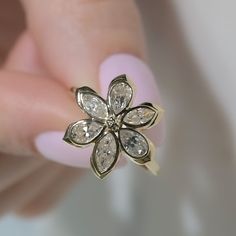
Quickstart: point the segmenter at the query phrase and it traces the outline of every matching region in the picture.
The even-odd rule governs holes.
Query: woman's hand
[[[135,102],[151,101],[158,104],[160,103],[158,90],[151,72],[144,63],[146,59],[145,42],[139,12],[133,0],[52,0],[48,1],[36,0],[22,0],[26,18],[27,26],[10,52],[0,72],[0,193],[0,214],[15,210],[22,215],[35,215],[45,211],[53,205],[65,191],[81,174],[81,169],[74,167],[89,167],[89,153],[87,149],[76,149],[64,143],[62,139],[65,130],[69,123],[81,119],[82,115],[69,92],[70,87],[89,86],[98,92],[99,88],[103,96],[106,94],[108,84],[117,75],[126,73],[132,78],[137,86],[138,95]],[[148,135],[158,146],[162,137],[161,126],[154,128]],[[4,6],[0,6],[3,11]]]

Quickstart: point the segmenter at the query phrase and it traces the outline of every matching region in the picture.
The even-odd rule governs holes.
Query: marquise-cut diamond
[[[104,119],[106,119],[108,115],[108,110],[107,106],[103,100],[98,96],[92,94],[86,93],[82,95],[82,102],[84,110],[91,116],[95,118]]]
[[[115,162],[117,154],[117,146],[115,138],[111,133],[107,133],[104,137],[102,137],[95,148],[96,148],[95,153],[95,161],[98,169],[100,173],[103,173],[107,171],[112,165]]]
[[[127,153],[131,156],[135,158],[140,158],[146,155],[148,151],[148,145],[147,141],[141,134],[136,131],[129,129],[121,129],[120,132],[120,140],[123,147]]]
[[[70,137],[72,141],[78,144],[82,144],[81,145],[90,143],[92,141],[100,134],[103,128],[103,124],[100,123],[95,121],[89,120],[81,120],[73,125],[71,129]]]
[[[146,124],[154,118],[155,112],[151,109],[147,107],[139,107],[131,110],[126,114],[123,120],[126,123],[132,125],[142,125]]]
[[[117,114],[119,113],[127,107],[130,102],[132,98],[132,89],[127,83],[123,82],[119,83],[116,83],[118,84],[114,85],[110,92],[110,105],[115,114]]]

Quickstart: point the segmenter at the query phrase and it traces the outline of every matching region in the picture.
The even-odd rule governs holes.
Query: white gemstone
[[[110,105],[115,114],[117,114],[119,113],[127,107],[130,102],[132,98],[132,89],[127,83],[123,82],[119,83],[117,83],[111,90],[109,96],[110,94]]]
[[[151,109],[147,107],[138,107],[138,108],[130,110],[125,116],[123,120],[126,123],[132,125],[141,125],[146,124],[154,118],[155,112]]]
[[[73,142],[80,144],[87,144],[94,140],[101,132],[103,128],[103,124],[100,123],[95,121],[87,120],[82,120],[80,121],[79,121],[72,126],[71,131],[70,137]]]
[[[107,106],[103,100],[98,96],[92,94],[86,93],[85,92],[82,96],[82,102],[81,100],[84,109],[89,115],[95,118],[104,119],[106,119],[108,116],[108,110]]]
[[[111,133],[108,133],[101,139],[95,148],[96,148],[95,153],[95,159],[96,165],[100,173],[103,173],[107,171],[112,165],[115,162],[117,154],[117,146],[115,138]]]
[[[119,130],[119,129],[122,124],[121,123],[121,116],[119,116],[113,115],[109,117],[106,121],[107,126],[109,130],[111,130],[115,132]]]
[[[146,140],[141,134],[136,131],[128,129],[121,129],[120,132],[120,140],[123,147],[127,153],[131,156],[135,158],[140,158],[146,155],[148,151],[148,144]]]

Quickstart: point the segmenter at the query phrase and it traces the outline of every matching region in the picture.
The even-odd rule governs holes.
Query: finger
[[[69,1],[63,0],[52,0],[49,2],[37,0],[24,0],[22,1],[26,11],[28,27],[39,49],[43,59],[48,67],[50,72],[69,86],[73,85],[76,86],[87,85],[92,87],[96,86],[97,68],[98,64],[109,54],[123,51],[132,53],[144,58],[144,47],[142,30],[140,26],[138,12],[133,0],[120,1],[108,0],[104,1],[82,0],[73,0]],[[47,21],[47,27],[44,26]]]
[[[34,43],[32,39],[28,33],[23,33],[19,38],[13,48],[9,54],[4,67],[9,70],[12,70],[24,72],[30,72],[28,73],[43,75],[47,72],[43,69],[41,61],[38,54]],[[75,149],[66,147],[66,150],[68,150],[66,156],[68,161],[69,158],[73,161],[66,162],[65,164],[74,166],[85,167],[89,167],[89,161],[88,157],[89,157],[91,152],[90,148],[81,152],[75,150]],[[121,159],[117,166],[119,168],[125,165],[126,161],[123,159]],[[58,142],[62,142],[63,132],[61,138]],[[78,156],[83,156],[83,159],[78,159]],[[68,159],[68,154],[70,155]],[[84,158],[84,156],[87,157],[88,158]]]
[[[47,163],[41,168],[40,168],[31,175],[27,177],[23,180],[9,188],[1,193],[0,194],[0,215],[2,215],[10,211],[12,211],[20,208],[21,206],[26,204],[41,192],[45,187],[46,186],[55,181],[55,180],[62,172],[64,167],[60,165],[53,163]]]
[[[13,47],[10,51],[4,64],[4,69],[12,71],[26,72],[27,73],[37,75],[46,76],[46,72],[44,67],[43,66],[36,47],[34,42],[32,38],[28,33],[24,32],[20,36]]]
[[[1,192],[10,186],[24,178],[32,173],[43,165],[45,164],[45,160],[42,159],[22,156],[23,157],[14,156],[5,154],[1,154],[0,157],[0,192]]]
[[[54,81],[45,80],[43,76],[33,76],[23,73],[17,73],[6,71],[6,69],[11,70],[16,70],[25,72],[36,71],[35,68],[40,68],[38,57],[32,39],[25,33],[17,42],[7,59],[5,65],[5,70],[0,71],[0,79],[1,83],[0,92],[0,111],[1,115],[0,120],[0,144],[0,152],[16,155],[26,155],[31,156],[36,153],[33,146],[33,137],[42,130],[57,127],[63,130],[68,116],[75,116],[79,113],[73,113],[71,109],[66,110],[67,105],[72,107],[73,105],[71,98],[67,90]]]
[[[79,172],[78,169],[73,169],[68,167],[64,169],[64,170],[61,174],[54,182],[49,185],[46,186],[44,190],[39,194],[31,201],[25,205],[20,208],[17,212],[17,214],[18,214],[25,217],[29,217],[36,216],[43,213],[47,212],[58,204],[66,192],[78,181],[80,176],[81,176],[82,172]]]
[[[34,156],[38,154],[35,148],[35,138],[40,133],[44,133],[50,130],[66,130],[68,125],[68,121],[81,119],[82,116],[78,109],[74,109],[75,105],[70,93],[56,82],[40,76],[35,77],[24,73],[12,73],[4,71],[0,71],[0,78],[1,82],[0,93],[0,110],[2,115],[0,118],[0,127],[1,131],[0,136],[0,149],[6,153],[21,155]],[[63,141],[64,131],[54,132],[57,138],[52,147],[49,140],[43,144],[46,148],[47,152],[54,152],[57,156],[61,156],[66,158],[65,164],[80,167],[89,167],[90,163],[91,147],[80,149],[70,146]],[[15,67],[17,60],[10,60],[6,63],[7,67],[11,69],[24,70],[25,66],[21,67]],[[15,54],[22,51],[20,45],[24,48],[28,41],[26,42],[22,41],[16,46]],[[23,57],[22,60],[26,61],[23,65],[27,65],[27,60],[28,59]],[[14,49],[11,54],[14,55]]]
[[[66,89],[65,89],[56,82],[51,80],[41,79],[36,79],[34,77],[24,73],[16,73],[4,71],[0,71],[0,79],[1,83],[0,92],[0,128],[1,132],[0,135],[0,144],[1,142],[0,150],[6,153],[14,154],[18,155],[23,154],[34,154],[32,147],[32,137],[43,130],[54,129],[64,129],[65,126],[68,119],[75,119],[79,113],[73,110],[74,105],[70,95]]]
[[[26,156],[16,156],[3,153],[0,156],[0,192],[7,188],[8,188],[17,182],[19,182],[24,178],[45,164],[46,160],[39,158],[34,158]],[[8,56],[7,60],[4,64],[4,69],[12,70],[30,72],[32,71],[32,68],[36,69],[37,64],[35,59],[36,57],[34,52],[32,43],[29,42],[29,37],[21,36],[17,41],[15,45]]]
[[[149,68],[144,62],[146,57],[145,45],[142,26],[138,10],[133,0],[120,1],[110,0],[103,1],[83,0],[74,0],[70,1],[60,0],[53,0],[49,2],[22,0],[26,11],[29,30],[50,73],[69,87],[87,85],[97,90],[100,85],[102,94],[105,95],[105,90],[112,79],[120,74],[127,74],[134,82],[137,86],[137,94],[135,103],[141,102],[152,102],[160,105],[160,99],[158,89],[153,75]],[[57,141],[62,137],[62,132],[47,132],[40,135],[36,141],[36,146],[41,153],[50,159],[59,161],[63,163],[73,162],[72,158],[68,161],[66,153]],[[163,136],[162,133],[162,124],[157,128],[153,128],[151,133],[152,137],[152,141],[159,145]],[[54,147],[54,152],[52,149],[48,150],[49,147]],[[64,154],[59,155],[58,150]],[[44,26],[47,21],[47,27]]]
[[[2,196],[10,195],[9,200],[13,200],[16,208],[22,208],[21,204],[28,205],[28,202],[32,202],[34,198],[37,198],[37,194],[40,196],[39,189],[35,190],[34,188],[30,187],[27,189],[24,188],[27,181],[27,187],[30,183],[30,185],[38,186],[38,180],[32,182],[35,177],[35,173],[31,172],[41,172],[45,179],[46,175],[50,177],[45,184],[45,186],[42,186],[41,191],[45,196],[45,192],[50,195],[49,191],[52,186],[51,182],[56,183],[58,178],[65,174],[64,168],[59,175],[54,177],[54,180],[52,179],[51,172],[53,173],[58,166],[54,167],[55,168],[44,174],[45,168],[41,168],[43,163],[45,164],[46,161],[42,159],[29,157],[16,157],[4,155],[0,161],[0,169],[3,168],[3,171],[0,170],[0,190],[7,189],[6,191],[2,192]],[[25,72],[35,74],[42,74],[43,69],[42,69],[33,43],[30,37],[27,37],[27,34],[23,34],[18,40],[14,47],[11,51],[9,55],[5,64],[5,69]],[[16,186],[23,186],[22,187],[23,191],[27,192],[27,196],[21,196],[21,189],[20,187],[16,190]],[[16,196],[20,196],[20,201],[19,199],[15,200],[14,199],[14,191],[20,191]],[[7,205],[4,211],[4,208],[2,212],[3,213],[8,210]],[[37,162],[41,164],[41,165],[32,165]],[[77,174],[82,171],[77,170]],[[50,188],[47,188],[49,184]],[[67,178],[66,174],[64,177]]]

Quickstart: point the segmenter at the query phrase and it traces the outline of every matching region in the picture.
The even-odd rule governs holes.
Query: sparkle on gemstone
[[[116,160],[117,154],[117,144],[115,138],[112,133],[107,133],[106,135],[102,137],[95,147],[95,161],[99,172],[102,173],[106,172],[112,166]]]
[[[111,115],[106,121],[106,122],[108,129],[115,132],[119,130],[120,126],[122,125],[121,122],[121,116],[119,116]]]
[[[126,128],[122,129],[121,129],[119,134],[121,143],[126,152],[131,156],[135,158],[139,158],[143,157],[147,154],[148,150],[148,145],[147,141],[141,134],[136,131],[129,129],[124,129]]]
[[[98,96],[91,94],[87,93],[83,93],[85,94],[82,94],[82,102],[81,100],[84,109],[89,115],[95,118],[104,119],[106,119],[108,116],[108,110],[107,106],[103,100]]]
[[[109,96],[110,94],[110,105],[114,113],[117,114],[119,113],[126,108],[129,104],[132,98],[132,89],[127,83],[123,82],[122,82],[114,85],[111,90]]]
[[[103,129],[103,124],[100,123],[95,121],[89,120],[82,120],[77,122],[72,126],[71,130],[70,137],[72,141],[78,144],[87,144],[94,140],[101,132]]]
[[[131,109],[125,116],[123,120],[126,124],[135,125],[141,125],[146,124],[154,118],[155,112],[151,109],[147,107],[136,107],[138,108]]]

